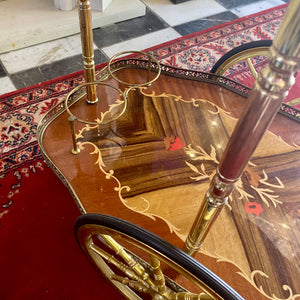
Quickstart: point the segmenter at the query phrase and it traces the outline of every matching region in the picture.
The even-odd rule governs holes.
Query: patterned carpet
[[[27,296],[33,299],[75,299],[83,297],[94,300],[101,293],[111,299],[120,298],[112,288],[99,278],[80,252],[72,235],[72,225],[79,213],[73,201],[65,188],[43,161],[36,139],[37,124],[49,109],[64,99],[67,93],[73,88],[84,81],[82,71],[70,75],[4,95],[0,99],[1,138],[0,143],[0,233],[1,243],[0,268],[6,272],[1,275],[0,295],[2,299],[21,299]],[[162,64],[193,70],[209,71],[219,58],[229,50],[243,43],[256,40],[273,38],[284,13],[286,5],[208,29],[150,49]],[[234,71],[230,75],[233,79],[245,83],[248,77],[244,70]],[[299,116],[299,111],[285,107],[292,114]],[[104,66],[97,66],[98,70]]]
[[[221,56],[230,50],[242,44],[256,40],[269,39],[273,39],[275,33],[284,14],[286,5],[273,9],[248,17],[246,17],[214,27],[197,33],[192,34],[169,43],[152,48],[155,56],[159,58],[161,63],[174,66],[181,68],[195,70],[199,70],[208,72]]]

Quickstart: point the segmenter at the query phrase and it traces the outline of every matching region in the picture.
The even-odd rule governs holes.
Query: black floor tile
[[[47,80],[52,79],[72,73],[83,69],[83,62],[82,57],[81,55],[77,55],[53,63],[51,64],[44,65],[40,67],[41,71]]]
[[[217,0],[217,2],[218,2],[225,7],[225,8],[230,9],[240,6],[251,4],[262,0]]]
[[[1,64],[0,62],[0,78],[3,77],[7,76],[7,75],[2,65]]]
[[[13,74],[10,77],[12,81],[16,87],[18,89],[36,84],[44,81],[52,79],[72,73],[78,71],[83,70],[83,62],[82,55],[78,55],[68,58],[49,64],[41,66],[38,68],[34,68],[24,71]],[[107,61],[109,59],[97,49],[94,54],[95,55],[94,59],[96,64],[100,64]]]
[[[95,65],[101,64],[108,61],[109,59],[109,57],[108,57],[104,54],[98,49],[96,51],[95,49],[94,55],[94,59]]]
[[[46,79],[42,73],[41,72],[39,68],[34,68],[27,70],[23,71],[10,75],[10,78],[14,85],[15,85],[16,89],[21,89],[21,88],[29,86],[45,81]]]
[[[104,27],[98,28],[93,30],[94,43],[100,48],[108,46],[127,40],[144,35],[148,33],[163,29],[169,26],[158,18],[154,13],[147,9],[145,16],[140,17],[129,20],[124,21],[117,23]]]
[[[46,79],[51,79],[66,75],[74,72],[79,71],[84,69],[83,64],[83,60],[82,55],[77,55],[66,59],[55,62],[49,65],[45,65],[40,67],[41,70]],[[94,58],[95,64],[100,64],[107,61],[109,59],[101,53],[100,50],[96,49],[94,54]]]
[[[182,24],[174,27],[174,29],[182,35],[186,35],[206,29],[216,25],[225,23],[226,22],[231,21],[238,18],[239,17],[229,11],[227,11],[222,13],[215,15],[204,18],[206,19],[201,19]]]
[[[177,4],[189,1],[191,0],[171,0],[171,2],[174,2],[172,3]]]

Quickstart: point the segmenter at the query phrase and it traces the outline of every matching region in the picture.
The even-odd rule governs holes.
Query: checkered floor
[[[95,64],[99,64],[106,61],[113,55],[121,51],[132,50],[142,50],[194,32],[244,16],[283,4],[290,0],[191,0],[178,4],[174,4],[169,0],[142,0],[147,8],[144,16],[94,29]],[[8,92],[71,73],[82,69],[81,47],[79,34],[67,37],[29,47],[0,54],[0,95]],[[54,49],[60,49],[59,56]]]

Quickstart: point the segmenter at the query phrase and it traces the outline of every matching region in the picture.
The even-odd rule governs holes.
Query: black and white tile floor
[[[288,0],[192,0],[175,5],[170,0],[141,0],[147,7],[145,16],[140,17],[94,29],[95,65],[104,62],[119,51],[134,50],[142,50],[194,32],[244,16],[248,15],[289,2]],[[0,54],[0,96],[5,93],[74,72],[82,69],[80,35],[73,35],[67,37],[17,50]],[[53,49],[59,49],[59,51],[50,51]]]

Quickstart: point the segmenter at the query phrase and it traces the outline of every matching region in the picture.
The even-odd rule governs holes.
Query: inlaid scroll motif
[[[257,278],[262,277],[260,278],[264,278],[267,280],[271,278],[264,272],[260,270],[254,270],[249,274],[243,270],[240,266],[233,261],[223,256],[219,255],[214,255],[210,252],[208,252],[203,249],[200,249],[202,253],[211,257],[213,257],[218,260],[216,261],[219,263],[223,262],[227,262],[233,265],[238,269],[237,273],[242,277],[246,279],[249,283],[267,299],[274,300],[295,300],[299,298],[300,294],[297,293],[295,294],[289,285],[283,285],[282,288],[287,294],[287,296],[283,298],[280,298],[273,294],[272,296],[268,295],[268,294],[263,288],[263,287],[258,285],[256,281]]]

